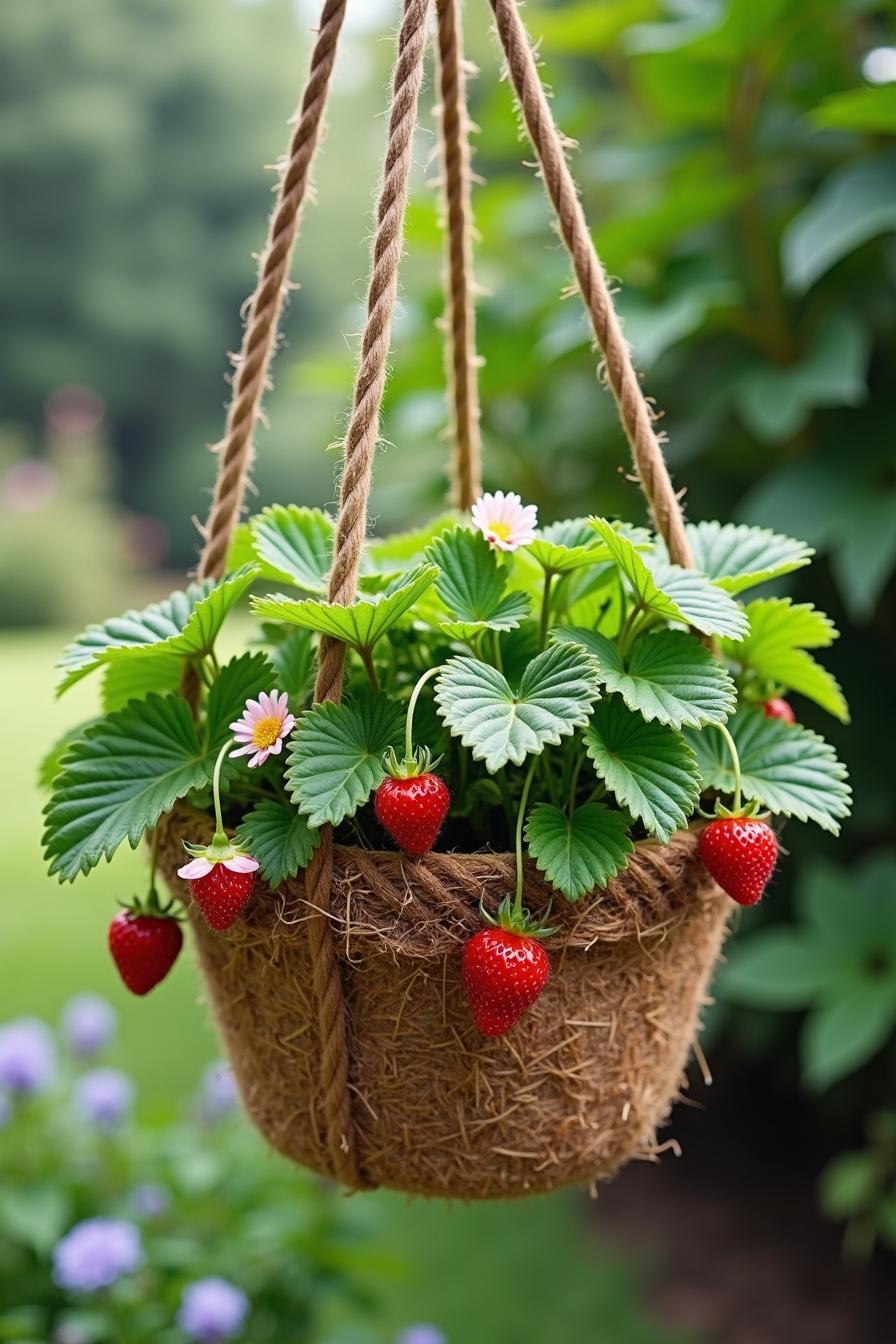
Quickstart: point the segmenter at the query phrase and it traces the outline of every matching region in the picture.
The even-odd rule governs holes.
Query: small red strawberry
[[[241,915],[250,897],[259,865],[257,861],[227,839],[226,834],[216,832],[211,844],[206,847],[184,845],[193,858],[178,870],[178,875],[189,882],[192,896],[208,925],[214,930],[223,931],[231,927]]]
[[[183,943],[183,935],[179,924],[173,916],[162,914],[149,914],[137,909],[122,909],[112,920],[108,932],[108,945],[122,981],[131,992],[139,996],[145,995],[164,979],[176,961]]]
[[[775,868],[778,855],[777,837],[769,825],[753,816],[743,815],[721,815],[706,826],[700,837],[699,846],[701,858],[712,876],[727,894],[741,906],[753,906],[760,900]]]
[[[440,831],[450,804],[450,793],[444,782],[431,771],[430,753],[425,749],[419,750],[400,763],[391,748],[384,760],[387,775],[375,791],[374,806],[377,819],[399,847],[411,856],[421,856],[431,849]]]
[[[764,714],[770,718],[778,719],[789,725],[796,724],[796,716],[792,707],[786,699],[775,696],[765,701],[762,706]]]
[[[465,944],[462,954],[462,977],[474,1022],[483,1036],[494,1037],[505,1034],[542,993],[550,977],[550,961],[540,939],[551,931],[531,925],[525,914],[515,916],[508,897],[499,908],[498,919],[477,933]]]

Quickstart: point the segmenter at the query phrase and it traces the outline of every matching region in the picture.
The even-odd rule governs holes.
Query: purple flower
[[[203,1073],[200,1090],[199,1103],[199,1116],[205,1123],[212,1123],[230,1115],[237,1109],[239,1098],[231,1068],[222,1060],[208,1066]]]
[[[115,1283],[120,1277],[137,1269],[142,1261],[140,1232],[135,1224],[125,1221],[98,1217],[85,1220],[75,1225],[57,1244],[53,1253],[53,1279],[60,1288],[76,1292],[93,1292]]]
[[[95,993],[82,993],[71,998],[64,1007],[61,1020],[62,1035],[72,1053],[81,1058],[91,1058],[103,1050],[111,1041],[115,1033],[118,1015],[107,1000]]]
[[[171,1207],[171,1198],[168,1191],[161,1185],[150,1181],[136,1186],[131,1193],[130,1204],[135,1216],[150,1220],[162,1217]]]
[[[211,1276],[194,1282],[185,1289],[177,1316],[177,1323],[184,1332],[200,1344],[214,1344],[235,1338],[241,1331],[249,1311],[249,1300],[243,1292],[221,1277]]]
[[[0,1086],[15,1095],[24,1096],[37,1094],[46,1090],[54,1080],[56,1066],[53,1038],[45,1025],[35,1018],[23,1017],[6,1024],[0,1030]]]
[[[110,1068],[98,1068],[84,1074],[76,1083],[74,1095],[75,1105],[82,1118],[103,1132],[111,1132],[119,1128],[128,1117],[134,1101],[134,1086],[130,1078],[118,1070]]]
[[[447,1344],[445,1335],[434,1325],[425,1323],[411,1324],[400,1332],[396,1339],[395,1344]]]

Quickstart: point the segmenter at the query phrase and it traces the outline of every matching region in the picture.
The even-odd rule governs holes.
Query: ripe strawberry
[[[421,856],[431,849],[438,835],[450,805],[450,793],[443,781],[431,771],[429,753],[425,750],[399,764],[393,751],[386,754],[385,763],[388,774],[375,791],[374,806],[377,819],[400,848],[411,856]]]
[[[796,723],[796,716],[792,707],[787,700],[781,697],[772,697],[764,702],[762,707],[765,715],[771,718],[779,719],[791,726]]]
[[[749,816],[720,816],[707,825],[700,836],[699,847],[701,858],[712,876],[727,894],[741,906],[753,906],[760,900],[774,870],[778,854],[778,845],[774,831],[766,823]]]
[[[178,870],[178,876],[189,882],[192,896],[208,925],[214,930],[223,931],[231,927],[240,916],[250,897],[259,865],[257,861],[227,839],[225,834],[217,832],[210,846],[202,847],[184,844],[192,858]]]
[[[183,935],[179,923],[170,916],[145,914],[139,911],[124,909],[113,918],[108,931],[108,945],[122,981],[131,992],[139,996],[145,995],[164,979],[176,961],[183,943]]]
[[[465,944],[462,955],[462,976],[474,1022],[483,1035],[493,1038],[506,1033],[539,996],[547,984],[550,976],[550,964],[548,955],[538,937],[530,933],[521,933],[500,926],[483,928]]]

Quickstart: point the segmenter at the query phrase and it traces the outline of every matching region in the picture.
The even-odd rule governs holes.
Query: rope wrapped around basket
[[[472,257],[471,152],[460,0],[404,0],[392,79],[385,156],[377,205],[365,321],[342,460],[340,495],[328,599],[349,605],[356,597],[402,251],[414,135],[433,8],[436,12],[442,202],[445,231],[446,363],[452,411],[452,495],[457,506],[467,509],[480,492],[480,444]],[[292,1118],[310,1131],[307,1143],[281,1137],[282,1121],[261,1124],[277,1146],[357,1189],[384,1180],[375,1142],[360,1156],[357,1129],[376,1109],[352,1074],[343,977],[357,947],[374,937],[380,955],[443,959],[456,950],[483,892],[489,900],[505,885],[509,857],[432,854],[422,861],[335,848],[327,826],[303,879],[280,890],[271,964],[280,938],[303,938],[316,1020],[318,1085],[306,1113]],[[591,327],[649,509],[675,563],[691,564],[682,510],[665,463],[653,411],[640,385],[566,159],[567,143],[554,122],[516,0],[489,0],[506,67]],[[242,509],[253,456],[253,436],[261,411],[291,260],[328,96],[347,0],[325,0],[302,96],[235,368],[232,394],[198,571],[200,578],[221,576]],[[597,944],[611,951],[626,938],[637,949],[679,927],[689,903],[700,910],[704,963],[682,968],[694,1013],[724,925],[704,876],[696,873],[693,838],[685,834],[669,846],[641,845],[628,871],[584,910],[563,915],[565,939],[556,978],[562,978],[566,958],[582,957]],[[237,985],[236,963],[258,944],[261,916],[253,910],[228,953],[226,940],[201,938],[203,969],[228,971]],[[341,699],[345,645],[325,635],[320,642],[315,702]],[[520,1193],[522,1188],[549,1188],[553,1178],[486,1190],[487,1180],[471,1187],[423,1172],[406,1180],[386,1178],[400,1187],[443,1193]],[[544,881],[530,866],[526,893],[534,910],[548,901]],[[215,1005],[231,1050],[240,1051],[228,1026],[237,1010],[220,993]],[[559,1180],[579,1179],[586,1163],[561,1162]],[[664,1103],[649,1109],[648,1130],[663,1112]],[[458,1122],[468,1148],[472,1140],[462,1114]],[[661,1087],[674,1092],[678,1077],[668,1076]],[[352,891],[358,888],[361,912],[352,910]],[[248,1108],[257,1118],[263,1100]]]

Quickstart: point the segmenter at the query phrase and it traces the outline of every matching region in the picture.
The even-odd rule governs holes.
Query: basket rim
[[[402,956],[436,958],[457,950],[482,924],[480,904],[491,913],[514,883],[515,855],[485,850],[472,852],[434,851],[415,859],[395,850],[371,850],[334,844],[329,918],[340,956],[352,962],[375,946]],[[546,941],[549,950],[587,950],[596,944],[662,937],[685,918],[694,903],[718,891],[699,857],[698,842],[702,821],[674,834],[667,844],[648,839],[636,841],[627,866],[606,885],[570,904],[559,895],[530,858],[525,861],[525,901],[532,914],[549,914],[555,933]],[[260,877],[242,922],[226,936],[253,939],[278,933],[294,935],[309,920],[322,912],[307,899],[303,871],[273,889]],[[181,840],[202,826],[209,837],[214,824],[209,814],[181,801],[166,815],[160,853],[162,870],[174,885]]]

